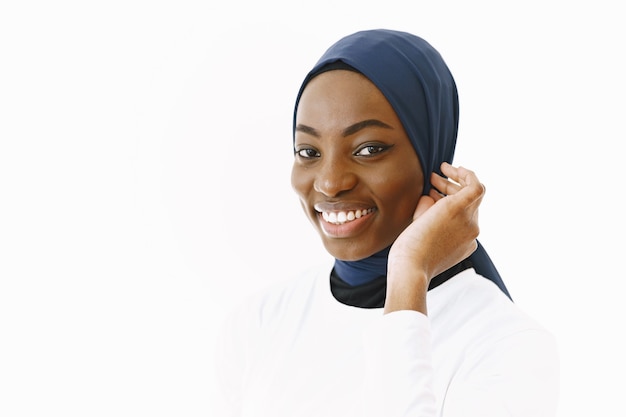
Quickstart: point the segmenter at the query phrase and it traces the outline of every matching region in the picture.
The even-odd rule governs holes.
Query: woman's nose
[[[357,183],[357,176],[353,171],[349,169],[349,164],[335,159],[327,158],[322,160],[318,166],[318,170],[315,175],[314,187],[315,191],[323,194],[328,197],[336,197],[346,191],[353,189]]]

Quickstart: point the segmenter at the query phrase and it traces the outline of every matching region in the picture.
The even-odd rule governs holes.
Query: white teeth
[[[322,216],[325,221],[330,223],[337,224],[343,224],[360,218],[370,213],[374,210],[370,208],[371,209],[367,209],[344,212],[346,211],[336,212],[322,212]]]

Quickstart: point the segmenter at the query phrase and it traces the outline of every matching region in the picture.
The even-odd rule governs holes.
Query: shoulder
[[[559,371],[559,359],[557,341],[553,334],[506,296],[494,283],[468,269],[442,285],[441,291],[433,294],[431,322],[434,344],[439,348],[437,353],[441,367],[448,367],[456,382],[448,390],[446,401],[448,410],[454,415],[456,409],[460,415],[475,404],[478,409],[488,403],[500,412],[504,409],[518,410],[519,415],[537,415],[546,410],[554,410],[558,391]],[[498,394],[489,397],[490,402],[477,402],[485,392]]]
[[[476,273],[472,268],[459,274],[439,287],[434,289],[429,297],[429,310],[434,329],[439,326],[445,329],[446,333],[453,332],[477,344],[482,345],[499,341],[524,339],[531,343],[553,346],[555,342],[553,335],[535,318],[531,316],[512,301],[491,281]]]

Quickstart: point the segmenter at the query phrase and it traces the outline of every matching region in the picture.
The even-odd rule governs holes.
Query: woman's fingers
[[[448,179],[441,176],[435,173],[431,173],[431,183],[434,188],[443,196],[450,195],[455,193],[461,189],[460,185],[453,182]]]
[[[485,187],[478,179],[474,172],[462,167],[456,167],[444,162],[441,166],[442,173],[448,177],[446,178],[434,173],[431,176],[431,183],[436,190],[443,195],[453,195],[463,190],[467,201],[481,200],[485,192]]]

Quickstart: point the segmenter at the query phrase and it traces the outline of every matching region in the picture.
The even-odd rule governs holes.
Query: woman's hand
[[[418,202],[412,222],[398,237],[391,248],[388,260],[387,287],[387,296],[385,304],[385,313],[400,310],[414,310],[426,313],[426,293],[431,279],[471,255],[477,248],[476,239],[479,233],[478,216],[478,209],[485,192],[485,187],[478,180],[474,172],[461,167],[454,167],[444,162],[441,167],[442,172],[448,179],[433,173],[430,180],[433,186],[428,196],[422,196]]]

